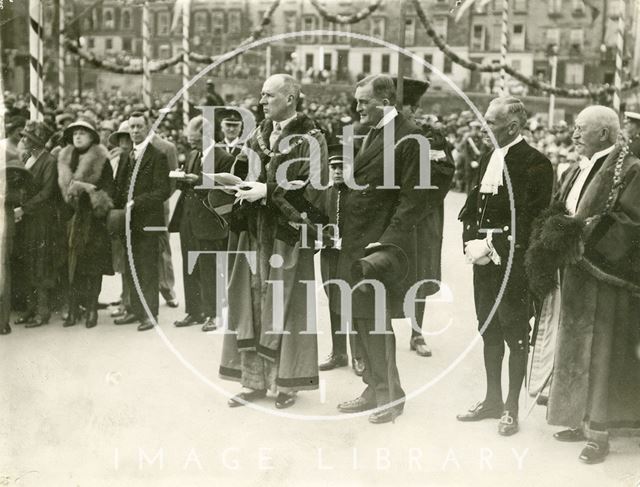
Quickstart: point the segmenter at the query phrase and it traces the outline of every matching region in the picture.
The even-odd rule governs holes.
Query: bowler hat
[[[391,244],[378,244],[369,248],[365,249],[365,256],[354,263],[351,269],[352,277],[359,280],[364,279],[375,279],[381,281],[387,289],[392,289],[397,287],[398,283],[404,280],[408,273],[408,258],[405,252],[398,246]]]
[[[45,147],[45,146],[52,134],[52,130],[43,122],[33,121],[35,120],[31,120],[26,123],[24,128],[21,133],[22,136],[30,140],[31,142],[36,144],[40,147]]]

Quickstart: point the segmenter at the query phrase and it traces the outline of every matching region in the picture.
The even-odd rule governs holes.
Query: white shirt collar
[[[598,152],[594,153],[590,159],[583,158],[580,162],[580,169],[583,170],[590,169],[594,165],[596,161],[605,156],[609,155],[614,149],[616,145],[611,145],[611,146]]]
[[[510,148],[514,146],[518,143],[523,140],[523,138],[521,134],[520,134],[510,143],[505,146],[500,148],[505,156],[506,156]]]
[[[395,107],[391,107],[393,108],[387,112],[378,123],[375,127],[375,129],[379,129],[383,127],[392,120],[398,115],[398,111]]]
[[[144,141],[139,144],[134,144],[133,148],[136,155],[136,157],[143,153],[144,153],[145,150],[148,143],[147,139],[144,140]]]
[[[225,143],[227,146],[234,147],[237,145],[239,139],[237,136],[236,138],[230,141],[228,141],[225,137]]]
[[[298,113],[293,113],[295,114],[291,117],[285,120],[279,122],[273,121],[273,126],[274,130],[276,128],[276,124],[279,124],[282,131],[285,127],[296,118],[297,114]]]

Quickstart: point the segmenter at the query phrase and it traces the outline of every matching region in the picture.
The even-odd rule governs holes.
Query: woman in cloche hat
[[[51,314],[49,301],[51,292],[55,285],[60,269],[62,238],[63,234],[59,220],[60,196],[57,180],[56,159],[44,148],[53,132],[45,123],[29,120],[21,133],[21,143],[28,158],[24,166],[32,176],[25,201],[14,210],[16,219],[22,228],[25,259],[25,279],[28,291],[26,312],[16,320],[16,324],[24,324],[28,328],[41,326],[48,323]]]
[[[67,126],[63,135],[73,143],[63,148],[58,157],[58,181],[64,200],[72,209],[73,213],[68,226],[68,267],[70,287],[69,298],[69,314],[63,326],[73,326],[79,318],[79,308],[82,304],[87,311],[86,328],[97,325],[97,308],[103,274],[113,274],[111,256],[111,242],[106,226],[106,215],[113,206],[112,198],[114,190],[113,172],[108,156],[108,149],[99,143],[99,135],[91,119],[81,118]]]

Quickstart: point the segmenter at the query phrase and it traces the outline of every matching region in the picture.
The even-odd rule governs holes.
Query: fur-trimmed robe
[[[549,213],[534,236],[530,249],[545,247],[552,251],[551,258],[538,251],[528,254],[529,276],[536,288],[549,290],[549,279],[556,272],[543,261],[566,263],[569,254],[573,253],[579,239],[584,241],[585,249],[584,256],[578,263],[565,265],[561,291],[560,318],[548,410],[549,424],[578,428],[585,420],[602,428],[640,427],[640,357],[636,354],[640,342],[640,160],[630,154],[625,157],[621,170],[621,185],[612,193],[612,183],[620,146],[616,148],[607,158],[585,191],[574,217]],[[607,199],[611,193],[615,196],[615,202],[609,211],[605,212]],[[543,276],[535,275],[537,270],[543,269]]]
[[[112,274],[110,237],[106,228],[106,215],[113,206],[114,180],[111,166],[108,159],[108,150],[102,145],[94,144],[84,153],[78,154],[73,146],[65,146],[58,155],[58,183],[64,200],[72,209],[73,215],[68,225],[68,250],[69,278],[72,283],[76,273],[85,275]]]

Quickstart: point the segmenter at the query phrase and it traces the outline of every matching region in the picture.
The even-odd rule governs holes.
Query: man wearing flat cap
[[[391,77],[384,75],[371,75],[357,83],[355,93],[361,123],[370,129],[353,164],[353,180],[365,188],[348,192],[341,206],[341,219],[344,218],[344,229],[337,268],[337,278],[347,282],[352,288],[352,322],[361,344],[365,369],[363,377],[367,387],[358,398],[338,405],[339,411],[346,413],[375,410],[368,419],[374,424],[390,422],[403,412],[405,394],[401,386],[395,359],[395,339],[390,319],[404,317],[402,306],[405,293],[411,285],[411,276],[402,264],[409,261],[414,242],[406,237],[415,231],[416,223],[425,216],[426,190],[419,189],[420,152],[418,141],[406,135],[418,136],[422,131],[395,108],[396,87]],[[383,190],[385,166],[384,155],[385,144],[392,144],[395,159],[394,188]],[[381,286],[362,282],[364,278],[382,281],[387,307],[382,318],[382,332],[375,333],[377,323],[375,303]],[[340,312],[339,302],[332,306],[332,311]]]
[[[627,111],[625,114],[625,135],[627,138],[630,152],[637,157],[640,157],[640,113]]]

